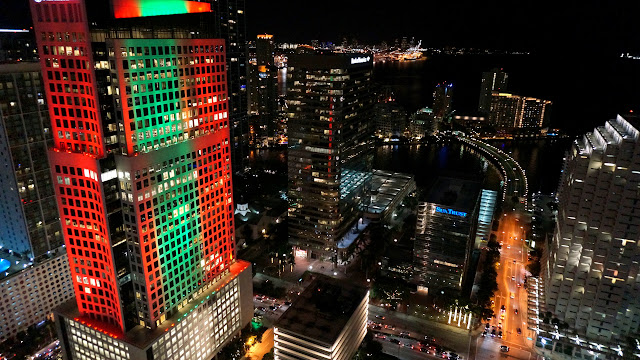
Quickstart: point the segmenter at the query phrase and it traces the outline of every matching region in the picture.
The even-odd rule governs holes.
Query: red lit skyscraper
[[[105,212],[104,196],[101,184],[99,159],[105,156],[100,115],[97,104],[95,80],[86,15],[83,1],[74,0],[65,2],[32,1],[31,6],[41,63],[46,96],[51,120],[54,143],[49,155],[54,184],[78,307],[83,314],[116,326],[124,331],[123,318]]]
[[[92,51],[83,0],[56,1],[33,0],[31,4],[55,141],[50,153],[53,177],[77,302],[65,304],[56,310],[65,356],[70,359],[105,357],[111,359],[211,358],[252,316],[250,271],[247,263],[235,259],[225,42],[218,39],[173,39],[123,38],[117,33],[102,43],[109,59],[100,63],[102,82],[110,96],[101,97],[113,104],[98,104]],[[115,268],[107,206],[118,197],[122,214],[136,310],[134,314],[125,313]],[[186,343],[166,342],[177,333]],[[105,129],[117,129],[117,136],[104,136]],[[115,179],[118,185],[106,189],[106,183]],[[94,339],[102,345],[88,344],[85,338]],[[104,142],[109,142],[111,151],[106,152]],[[101,119],[100,111],[110,109]]]

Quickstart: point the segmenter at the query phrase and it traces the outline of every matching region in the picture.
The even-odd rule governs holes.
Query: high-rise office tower
[[[0,249],[0,343],[47,319],[54,307],[74,296],[66,254],[63,248],[63,239],[46,150],[53,141],[39,62],[17,62],[0,65]]]
[[[485,114],[489,114],[491,108],[492,94],[493,91],[504,92],[507,90],[508,80],[508,74],[501,69],[495,68],[487,72],[483,72],[478,107],[478,111]]]
[[[259,139],[265,140],[270,137],[272,140],[276,131],[276,118],[278,113],[277,100],[277,88],[278,84],[277,69],[274,64],[274,52],[275,48],[272,35],[266,34],[257,35],[255,50],[255,58],[249,62],[249,100],[252,117],[250,128],[250,137],[254,136]]]
[[[526,129],[540,129],[546,124],[548,117],[551,101],[506,93],[493,92],[491,100],[490,115],[489,119],[492,126],[499,130]]]
[[[424,199],[419,203],[418,208],[414,250],[414,272],[418,285],[429,291],[445,288],[461,290],[466,271],[471,250],[476,242],[474,237],[479,210],[481,183],[459,179],[440,177],[434,184]]]
[[[572,329],[582,341],[588,340],[601,345],[625,345],[624,339],[638,332],[640,321],[640,282],[638,278],[640,272],[638,240],[640,232],[640,197],[638,190],[640,183],[640,124],[637,118],[625,118],[617,116],[575,142],[567,154],[558,196],[559,201],[557,224],[548,257],[548,269],[545,275],[546,291],[546,309]],[[548,339],[557,339],[550,334],[543,334]]]
[[[393,136],[399,137],[403,135],[407,127],[406,124],[407,116],[406,111],[391,97],[382,100],[374,105],[375,132],[377,136],[389,138]]]
[[[246,27],[245,0],[216,0],[211,2],[211,7],[216,19],[216,27],[219,32],[217,36],[227,41],[228,90],[229,100],[230,132],[232,140],[232,163],[234,167],[234,171],[244,169],[246,162],[246,153],[245,148],[247,144],[249,130],[248,117],[247,64],[247,48]]]
[[[47,155],[47,148],[52,142],[51,127],[44,96],[44,88],[38,63],[17,63],[0,65],[0,156],[0,161],[3,169],[0,179],[1,194],[0,213],[3,217],[3,224],[0,228],[0,247],[6,251],[11,250],[14,257],[21,259],[23,263],[32,263],[34,259],[45,257],[61,248],[63,242]]]
[[[161,39],[146,37],[144,31],[120,22],[111,31],[90,33],[83,0],[52,2],[33,0],[31,5],[52,126],[53,142],[49,157],[76,298],[55,310],[65,356],[69,359],[99,358],[118,359],[192,359],[211,358],[252,316],[250,272],[249,264],[235,259],[229,120],[225,40],[168,36],[185,33],[179,29],[164,32],[157,27],[147,35],[157,34]],[[131,270],[135,315],[125,312],[116,272],[109,204],[113,204],[112,194],[119,200]],[[182,1],[182,6],[157,7],[157,1],[113,1],[115,18],[210,12],[211,8],[206,2]],[[97,88],[102,81],[112,98],[98,97]],[[105,63],[94,62],[93,54],[105,51]],[[106,113],[100,100],[112,101]],[[115,130],[115,136],[106,136],[106,132]],[[94,70],[109,69],[108,75]],[[117,188],[106,188],[113,180]]]
[[[290,84],[288,104],[289,112],[289,193],[290,208],[289,219],[289,240],[295,248],[308,256],[337,260],[337,249],[347,245],[343,240],[359,216],[360,208],[371,173],[373,124],[371,120],[373,101],[371,85],[373,55],[367,53],[340,53],[317,51],[300,46],[296,54],[289,56],[288,80]]]
[[[516,127],[519,115],[521,114],[523,101],[521,96],[503,93],[494,92],[491,97],[490,114],[489,121],[492,126],[499,130],[510,130]]]
[[[444,83],[437,84],[434,90],[433,99],[434,97],[433,108],[433,114],[436,121],[442,121],[452,110],[452,106],[453,84],[448,82],[442,82]]]
[[[437,129],[438,121],[434,117],[433,110],[425,107],[416,111],[416,112],[410,115],[409,128],[409,132],[411,137],[417,138],[421,138],[427,136],[433,136]]]

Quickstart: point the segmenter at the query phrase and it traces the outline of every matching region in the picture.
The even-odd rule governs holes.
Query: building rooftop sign
[[[445,214],[453,215],[461,217],[466,217],[467,215],[467,213],[466,212],[456,211],[452,209],[437,207],[436,208],[436,212],[442,213]]]
[[[361,57],[355,57],[350,59],[350,63],[353,64],[367,63],[368,62],[372,59],[371,58],[370,56],[366,56]]]

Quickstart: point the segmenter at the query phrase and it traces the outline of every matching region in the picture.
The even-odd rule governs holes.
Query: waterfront
[[[459,176],[475,179],[483,179],[483,186],[488,189],[499,189],[500,179],[497,171],[486,162],[460,144],[439,142],[419,145],[385,145],[376,147],[373,167],[376,169],[413,174],[419,187],[426,188],[439,176]],[[511,154],[526,171],[530,191],[535,192],[551,193],[556,191],[562,165],[563,154],[569,147],[571,140],[567,139],[554,140],[524,141],[490,141],[491,144]],[[251,167],[262,173],[268,169],[271,173],[264,174],[281,185],[270,187],[269,192],[275,192],[286,189],[286,177],[287,167],[285,149],[252,150],[249,160]],[[247,192],[255,193],[256,188],[248,188]]]
[[[636,100],[640,95],[640,82],[628,80],[640,76],[640,69],[637,61],[611,56],[591,56],[589,62],[573,59],[571,63],[549,55],[465,55],[463,56],[432,56],[423,61],[375,63],[374,72],[374,79],[380,86],[392,89],[400,105],[410,112],[432,104],[434,85],[444,81],[450,81],[454,84],[453,107],[458,113],[476,112],[477,108],[482,72],[495,67],[503,68],[509,75],[509,91],[517,94],[542,98],[553,101],[551,116],[551,125],[575,134],[581,134],[609,119],[632,108],[638,109]],[[598,68],[587,66],[597,60]]]

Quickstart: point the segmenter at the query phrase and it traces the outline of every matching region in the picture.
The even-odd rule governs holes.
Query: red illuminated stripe
[[[50,152],[51,169],[78,309],[85,316],[114,326],[122,331],[124,326],[112,251],[109,236],[98,160],[104,156],[103,134],[98,104],[89,33],[84,2],[80,0],[71,0],[62,2],[42,1],[31,1],[31,10],[40,58],[48,107],[53,131],[54,147]]]

